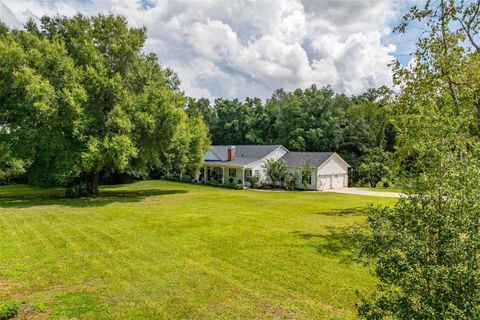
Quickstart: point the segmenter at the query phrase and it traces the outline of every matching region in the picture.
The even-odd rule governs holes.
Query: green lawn
[[[25,186],[0,187],[0,300],[18,300],[38,307],[31,318],[89,319],[341,319],[354,317],[355,289],[369,290],[375,283],[365,268],[355,262],[353,252],[354,243],[348,233],[352,227],[366,222],[363,209],[368,203],[394,204],[395,199],[379,198],[331,193],[277,193],[233,190],[215,187],[163,181],[146,181],[133,184],[102,188],[103,196],[92,199],[61,199],[62,190],[33,188]]]
[[[391,187],[387,188],[379,187],[374,188],[370,187],[357,187],[357,188],[368,191],[383,192],[393,192],[400,193],[403,191],[401,187]]]

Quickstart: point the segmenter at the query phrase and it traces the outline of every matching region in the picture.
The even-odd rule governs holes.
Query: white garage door
[[[318,190],[326,190],[331,189],[332,183],[331,178],[333,177],[330,175],[320,175],[318,178]]]
[[[341,188],[345,186],[345,174],[337,174],[332,176],[332,189]]]
[[[336,174],[331,175],[320,175],[318,178],[318,190],[324,190],[340,188],[344,187],[346,184],[346,175],[344,174]]]

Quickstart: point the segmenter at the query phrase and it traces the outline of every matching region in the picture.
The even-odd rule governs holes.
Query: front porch
[[[252,174],[252,169],[236,166],[227,166],[213,165],[205,164],[200,171],[199,177],[199,181],[204,182],[219,184],[240,184],[245,187],[250,185],[249,178]]]

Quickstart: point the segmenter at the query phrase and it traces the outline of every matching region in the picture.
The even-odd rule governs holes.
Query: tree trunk
[[[92,174],[90,182],[90,190],[91,195],[99,195],[99,181],[100,175],[99,173],[95,173],[93,174]]]
[[[67,189],[65,195],[66,197],[70,198],[74,198],[95,196],[99,195],[99,189],[100,173],[86,173],[88,174],[83,174],[79,177],[73,180],[67,185]]]

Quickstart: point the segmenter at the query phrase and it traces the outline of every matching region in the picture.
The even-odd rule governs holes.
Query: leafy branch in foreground
[[[359,315],[367,319],[480,319],[480,272],[479,268],[480,246],[480,167],[478,159],[443,153],[437,164],[437,169],[421,176],[409,191],[410,195],[399,200],[394,208],[384,207],[371,208],[368,223],[372,234],[363,242],[361,254],[367,264],[373,265],[375,275],[380,281],[376,293],[369,296],[361,295],[361,303],[357,306]]]

